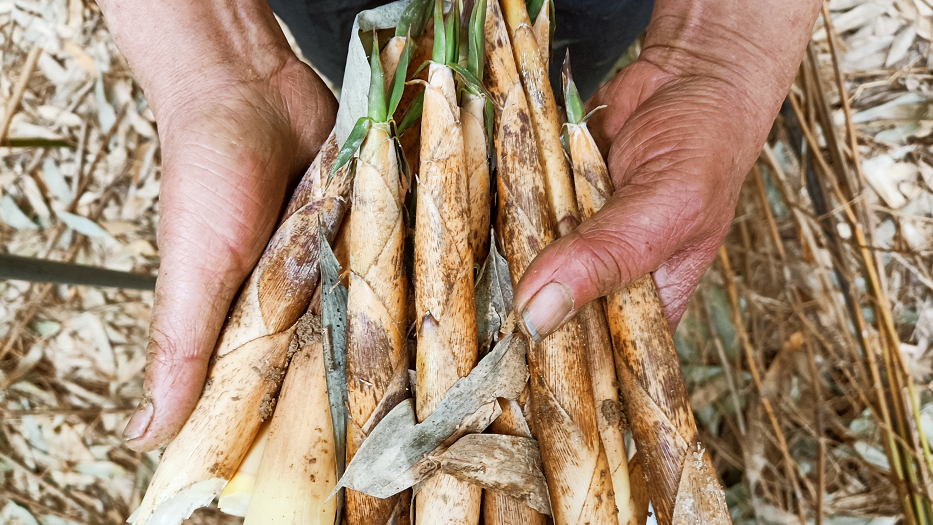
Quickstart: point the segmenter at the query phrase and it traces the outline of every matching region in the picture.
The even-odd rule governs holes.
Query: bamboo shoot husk
[[[659,524],[666,525],[684,520],[698,519],[706,523],[731,523],[721,486],[706,452],[698,440],[698,433],[679,361],[653,278],[650,274],[637,280],[621,292],[609,296],[605,302],[615,350],[615,363],[629,421]],[[607,168],[585,124],[570,127],[570,141],[579,201],[585,216],[601,208],[613,191]],[[700,465],[690,470],[704,479],[703,486],[708,489],[691,509],[677,502],[692,495],[679,493],[691,482],[688,476],[683,476],[685,462]]]
[[[208,373],[203,393],[187,422],[166,449],[141,505],[128,521],[136,524],[177,525],[197,508],[205,506],[218,496],[243,460],[263,420],[271,415],[283,373],[288,348],[297,321],[306,310],[319,281],[318,250],[318,224],[322,225],[326,237],[332,241],[347,207],[351,183],[347,170],[339,170],[328,185],[327,176],[337,154],[336,138],[332,133],[295,191],[281,222],[235,303],[221,333]]]
[[[415,235],[415,301],[418,326],[416,409],[418,422],[424,421],[458,379],[465,377],[476,364],[478,353],[478,334],[475,299],[473,291],[473,253],[470,246],[469,182],[464,163],[464,144],[455,84],[452,70],[444,64],[431,63],[422,116],[421,169],[418,187]],[[477,524],[479,519],[481,491],[479,486],[463,482],[443,473],[439,473],[426,481],[416,496],[416,524]]]
[[[533,23],[533,31],[540,55],[545,77],[549,75],[549,69],[550,55],[552,50],[551,33],[551,25],[549,1],[545,1],[540,10]]]
[[[588,304],[578,314],[587,335],[589,364],[592,377],[601,440],[606,451],[612,477],[619,523],[636,525],[635,505],[631,494],[627,456],[622,429],[619,423],[622,408],[619,399],[612,343],[603,299],[599,299]],[[601,208],[612,192],[612,185],[606,166],[596,145],[586,128],[586,123],[576,125],[567,123],[575,188],[580,211],[584,220]]]
[[[393,36],[386,44],[380,52],[380,60],[382,64],[384,72],[384,90],[389,93],[394,77],[399,64],[403,50],[408,40],[408,37],[402,36]]]
[[[639,525],[644,525],[647,520],[649,509],[650,497],[641,465],[641,461],[638,452],[629,460],[629,470],[631,494],[633,505],[633,519],[629,522]]]
[[[348,303],[348,338],[347,347],[349,423],[348,428],[347,458],[348,464],[367,435],[388,411],[408,396],[407,387],[408,366],[405,336],[407,329],[408,287],[403,257],[405,229],[401,188],[396,149],[387,123],[374,123],[368,132],[360,151],[354,186],[353,209],[350,219],[350,281]],[[397,506],[404,507],[410,498],[407,492],[382,500],[347,489],[346,500],[347,524],[352,525],[385,525],[394,513],[407,520],[408,512],[396,510]]]
[[[512,525],[543,525],[547,523],[547,516],[532,509],[520,501],[509,496],[489,491],[485,491],[483,499],[483,517],[485,525]],[[519,404],[513,400],[498,399],[502,414],[492,424],[489,429],[492,433],[532,438],[532,434],[523,416]]]
[[[480,265],[484,263],[489,249],[490,229],[490,181],[488,157],[488,139],[486,135],[485,115],[486,101],[484,97],[476,95],[468,91],[463,91],[461,99],[460,111],[463,135],[465,165],[469,180],[470,243],[474,264]]]
[[[337,482],[334,435],[326,385],[322,343],[315,343],[301,347],[291,359],[271,424],[269,436],[262,455],[253,492],[244,524],[333,525],[336,517],[337,498],[326,501]]]
[[[503,7],[516,64],[528,101],[529,113],[543,164],[547,192],[551,213],[558,232],[562,236],[574,230],[580,222],[574,195],[571,172],[560,141],[561,125],[556,103],[549,81],[546,63],[539,50],[537,38],[529,20],[524,0],[504,0]],[[541,10],[547,10],[547,4]]]
[[[550,493],[554,521],[558,525],[582,523],[598,524],[615,522],[616,516],[606,457],[600,443],[590,376],[586,361],[582,329],[576,319],[572,319],[542,342],[530,344],[529,355],[531,402],[529,422],[540,446]],[[496,100],[497,121],[494,132],[498,159],[499,228],[513,283],[517,283],[533,258],[555,237],[555,225],[550,216],[545,179],[531,122],[529,107],[516,68],[508,33],[497,1],[490,1],[487,8],[486,39],[489,90]],[[533,52],[537,60],[537,49],[532,34]]]
[[[218,509],[227,514],[243,517],[246,513],[255,484],[264,447],[268,437],[271,419],[267,419],[262,424],[258,433],[251,444],[246,456],[229,482],[224,488],[218,501]]]

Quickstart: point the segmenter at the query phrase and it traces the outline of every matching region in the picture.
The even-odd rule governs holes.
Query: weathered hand
[[[606,104],[588,123],[606,159],[616,190],[607,204],[574,232],[552,243],[532,262],[516,290],[515,303],[531,333],[544,337],[560,326],[588,302],[614,292],[652,271],[670,324],[675,329],[702,274],[713,260],[730,224],[741,183],[758,154],[799,63],[818,3],[807,1],[793,6],[803,14],[793,19],[793,27],[772,47],[724,29],[737,16],[735,8],[721,16],[711,16],[718,26],[705,29],[688,15],[659,17],[657,6],[642,55],[589,101],[590,108]]]
[[[192,96],[159,117],[163,164],[163,182],[160,204],[159,241],[161,265],[151,326],[145,384],[146,397],[124,433],[132,448],[145,450],[155,448],[174,436],[192,410],[203,388],[208,360],[233,297],[266,245],[282,206],[290,176],[303,172],[333,126],[334,100],[315,73],[296,60],[287,64],[274,76],[218,87]]]
[[[148,347],[144,399],[123,432],[131,449],[152,450],[169,441],[187,420],[203,388],[208,362],[233,297],[259,257],[283,208],[289,179],[303,172],[333,127],[337,101],[319,77],[293,54],[265,0],[165,0],[154,3],[141,0],[100,0],[107,22],[142,86],[158,121],[163,166],[158,235],[161,259]]]

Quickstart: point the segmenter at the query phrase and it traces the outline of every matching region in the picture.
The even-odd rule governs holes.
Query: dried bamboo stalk
[[[476,95],[468,91],[464,91],[461,96],[460,113],[464,146],[464,162],[469,181],[470,243],[474,264],[483,265],[489,251],[490,211],[491,200],[490,191],[490,181],[488,157],[488,140],[486,136],[485,115],[486,101],[484,97]]]
[[[350,219],[350,280],[348,304],[348,336],[347,347],[349,423],[348,430],[347,459],[349,463],[367,435],[388,411],[408,396],[407,389],[408,368],[405,335],[407,328],[408,285],[404,268],[404,246],[405,226],[402,213],[403,199],[395,147],[388,123],[373,123],[361,147],[354,185],[353,210]],[[352,525],[382,525],[387,523],[398,505],[404,507],[407,493],[383,500],[347,489],[346,500],[347,524]],[[406,511],[399,514],[403,517],[409,515]]]
[[[599,299],[588,304],[578,314],[587,337],[587,354],[593,385],[600,436],[609,464],[616,504],[619,513],[618,520],[620,524],[634,524],[637,518],[629,480],[628,459],[622,429],[619,423],[621,412],[611,338],[603,299]],[[600,209],[612,193],[612,183],[605,163],[585,123],[567,124],[575,188],[581,216],[584,220]],[[570,80],[568,75],[565,82]]]
[[[599,439],[592,388],[583,345],[583,331],[575,318],[540,343],[530,345],[529,354],[531,405],[529,421],[540,446],[550,493],[553,517],[556,524],[585,523],[615,523],[616,515],[606,458]],[[487,8],[486,39],[489,89],[496,101],[495,139],[498,158],[499,230],[509,265],[513,283],[517,283],[532,260],[555,236],[555,225],[548,213],[547,191],[536,140],[530,125],[531,114],[518,74],[508,32],[497,1],[490,1]],[[533,54],[537,60],[537,49],[532,34]],[[569,170],[565,185],[570,185]]]
[[[574,230],[580,222],[572,184],[573,178],[560,141],[561,125],[556,103],[549,81],[546,64],[539,51],[537,38],[529,20],[524,0],[503,0],[503,7],[516,64],[526,93],[531,120],[544,168],[548,202],[559,234],[564,235]]]
[[[241,517],[245,516],[256,481],[256,477],[271,424],[271,419],[267,419],[261,426],[248,451],[246,456],[229,482],[224,488],[218,500],[218,508],[224,513]]]
[[[281,222],[236,301],[220,336],[202,395],[186,424],[166,449],[141,505],[128,521],[136,524],[177,525],[195,509],[206,505],[221,492],[244,458],[263,420],[271,414],[280,384],[287,351],[297,321],[305,312],[317,286],[320,275],[318,260],[318,226],[322,226],[328,239],[332,241],[347,207],[351,181],[346,169],[338,171],[328,185],[327,175],[337,155],[336,138],[332,133],[295,191]]]
[[[271,424],[268,439],[264,449],[244,524],[286,524],[333,525],[335,521],[337,498],[327,499],[337,482],[334,434],[326,385],[322,343],[315,343],[301,347],[291,359]]]
[[[444,64],[432,63],[429,69],[422,118],[420,168],[415,233],[415,302],[417,330],[417,367],[416,409],[418,422],[426,420],[457,380],[468,375],[476,363],[479,347],[475,299],[473,291],[473,253],[470,246],[469,182],[464,161],[464,143],[453,71]],[[426,481],[416,496],[415,521],[419,524],[477,524],[479,519],[482,488],[439,472]]]

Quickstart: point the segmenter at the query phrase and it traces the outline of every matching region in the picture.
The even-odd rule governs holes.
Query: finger
[[[715,233],[683,248],[674,254],[657,269],[653,275],[663,307],[671,329],[672,334],[676,329],[701,278],[716,256],[728,228],[728,223],[719,235]]]
[[[229,149],[222,145],[186,145],[181,158],[166,151],[159,230],[161,265],[150,332],[143,400],[124,431],[129,447],[138,450],[153,450],[174,437],[194,408],[203,387],[208,361],[234,295],[259,256],[276,220],[287,182],[288,168],[263,160],[269,158],[292,159],[284,150],[268,155]]]
[[[681,246],[685,244],[697,227],[698,208],[705,202],[706,196],[686,188],[676,180],[655,180],[648,184],[630,184],[618,191],[603,209],[586,221],[574,232],[553,242],[540,253],[527,269],[515,292],[515,304],[530,335],[536,339],[541,339],[562,325],[584,305],[596,298],[617,291],[639,277],[655,270]]]

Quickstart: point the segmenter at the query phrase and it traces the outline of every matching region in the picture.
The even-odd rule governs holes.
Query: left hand
[[[773,47],[750,39],[763,37],[754,31],[733,34],[716,27],[710,36],[695,27],[694,14],[659,16],[659,12],[679,9],[672,0],[659,0],[642,55],[593,97],[588,106],[607,105],[588,122],[591,130],[605,156],[616,190],[605,206],[571,233],[547,246],[527,269],[515,292],[515,304],[529,332],[541,339],[558,328],[588,302],[620,290],[643,275],[653,272],[671,329],[675,329],[701,276],[712,262],[729,227],[743,179],[757,157],[797,70],[820,2],[799,0],[778,18],[790,17],[784,34],[776,33]],[[772,0],[754,0],[772,9],[783,9]],[[716,22],[721,26],[737,16],[731,11]],[[734,10],[729,0],[710,3]]]

